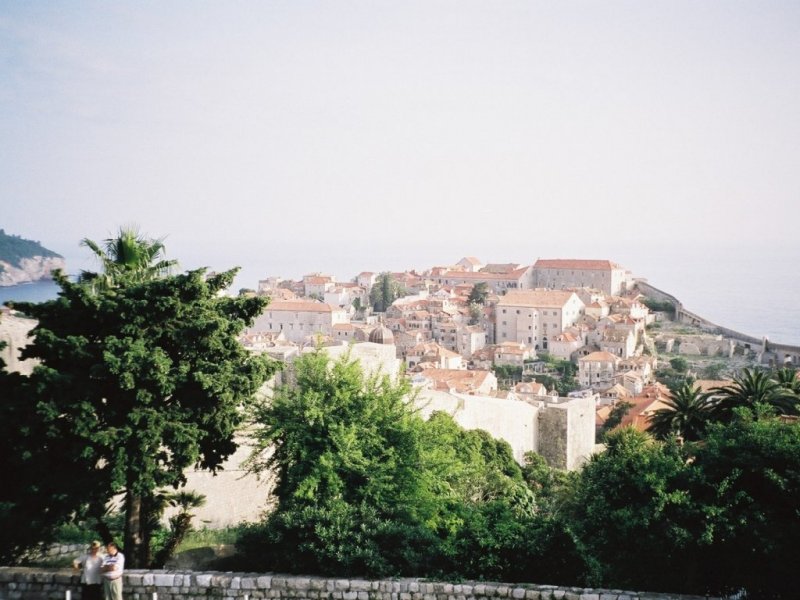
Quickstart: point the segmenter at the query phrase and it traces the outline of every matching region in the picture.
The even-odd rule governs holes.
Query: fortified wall
[[[424,581],[417,579],[373,580],[326,578],[272,574],[127,570],[123,576],[124,597],[128,600],[184,600],[215,598],[229,600],[274,599],[309,600],[621,600],[719,600],[703,596],[568,587],[549,585],[466,582],[455,583]],[[51,570],[2,567],[0,571],[0,600],[62,600],[68,597],[72,600],[82,600],[78,575],[68,570]]]
[[[675,321],[698,327],[710,333],[721,335],[743,349],[756,352],[760,363],[772,366],[781,366],[789,364],[795,367],[800,367],[800,346],[772,343],[766,338],[762,339],[720,326],[686,309],[680,301],[674,296],[653,286],[644,280],[636,279],[635,283],[640,292],[649,297],[662,301],[670,301],[675,307]]]

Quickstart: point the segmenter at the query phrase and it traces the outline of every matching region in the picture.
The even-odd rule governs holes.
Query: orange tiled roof
[[[302,300],[280,300],[271,302],[264,311],[283,311],[306,312],[331,312],[335,309],[331,305],[318,302]]]
[[[498,306],[520,306],[540,308],[562,308],[574,294],[573,292],[554,290],[528,290],[524,291],[510,291],[499,299]]]
[[[567,259],[538,259],[534,265],[535,268],[577,270],[609,270],[621,268],[619,265],[608,260]]]

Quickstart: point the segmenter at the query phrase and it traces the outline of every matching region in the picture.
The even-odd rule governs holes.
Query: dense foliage
[[[398,298],[406,295],[406,291],[402,285],[388,272],[384,272],[379,275],[375,283],[370,290],[369,300],[372,307],[375,312],[385,312],[390,305]]]
[[[4,401],[0,407],[0,452],[3,474],[16,484],[0,491],[0,527],[4,532],[1,554],[9,561],[33,541],[45,539],[59,522],[89,515],[101,520],[108,501],[117,494],[125,493],[126,553],[131,565],[149,565],[153,515],[158,488],[180,486],[185,482],[184,471],[193,466],[214,470],[237,448],[233,436],[244,420],[243,410],[273,368],[264,360],[247,354],[235,337],[263,308],[265,301],[259,298],[224,298],[218,294],[232,283],[234,271],[208,277],[201,270],[139,283],[126,281],[114,287],[96,288],[58,278],[61,291],[57,300],[19,307],[38,320],[33,340],[22,356],[42,361],[29,378],[4,374],[0,382]]]
[[[567,528],[537,510],[536,499],[507,443],[493,439],[483,431],[464,431],[447,414],[437,413],[425,422],[407,405],[408,384],[364,376],[358,365],[343,359],[329,366],[327,357],[321,352],[305,356],[296,362],[297,385],[283,390],[260,412],[253,469],[274,468],[277,474],[278,506],[265,522],[249,529],[240,539],[239,548],[251,559],[250,568],[333,574],[405,575],[474,573],[481,576],[530,580],[548,564],[571,582],[585,581],[589,571],[577,542]]]
[[[21,266],[21,260],[24,258],[29,258],[34,256],[55,257],[61,258],[61,255],[45,248],[37,241],[28,240],[16,235],[10,235],[0,228],[0,260],[17,267]]]
[[[720,595],[746,588],[752,598],[787,598],[799,564],[792,547],[800,535],[800,423],[775,417],[768,404],[734,410],[728,422],[709,422],[686,440],[702,437],[702,442],[660,441],[628,427],[608,434],[607,451],[592,458],[579,473],[566,473],[549,468],[540,456],[530,453],[521,469],[513,459],[508,446],[479,431],[464,431],[448,415],[436,413],[426,422],[418,418],[403,400],[408,391],[404,384],[364,377],[357,365],[344,360],[330,365],[322,353],[304,356],[297,364],[297,387],[282,390],[260,413],[254,469],[274,468],[278,477],[278,506],[263,523],[251,527],[239,538],[239,548],[250,560],[248,568],[346,575],[406,575],[546,582]],[[697,390],[688,385],[684,392],[691,397]]]
[[[489,295],[489,288],[487,282],[477,282],[473,287],[470,292],[467,300],[468,304],[473,304],[484,305]]]
[[[674,303],[668,300],[657,300],[653,298],[645,297],[642,301],[645,306],[652,311],[657,312],[664,312],[674,316],[675,313],[675,307]]]

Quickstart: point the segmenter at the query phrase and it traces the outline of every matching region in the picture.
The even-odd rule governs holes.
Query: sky
[[[433,247],[453,260],[475,253],[488,260],[533,260],[538,256],[565,256],[576,243],[594,258],[607,258],[610,246],[671,248],[696,243],[765,245],[800,258],[800,2],[679,1],[593,2],[368,1],[360,2],[0,2],[0,227],[70,255],[81,238],[104,239],[131,222],[153,237],[166,237],[171,256],[233,254],[244,248],[308,259],[308,270],[336,253],[367,257],[380,244],[399,255]],[[525,248],[530,256],[504,256],[509,248]]]

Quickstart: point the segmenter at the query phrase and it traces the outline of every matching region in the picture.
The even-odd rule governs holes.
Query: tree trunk
[[[125,517],[124,550],[126,561],[126,567],[135,568],[144,568],[147,566],[143,559],[144,536],[142,534],[142,496],[128,491],[125,498]]]

